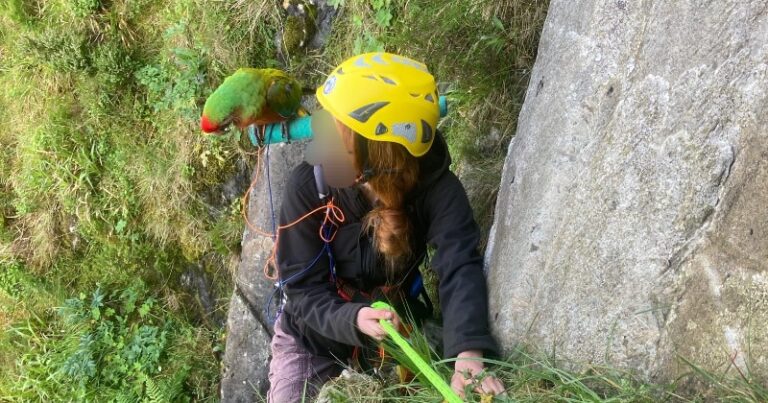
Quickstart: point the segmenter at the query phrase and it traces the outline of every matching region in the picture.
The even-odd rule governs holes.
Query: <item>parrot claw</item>
[[[262,147],[265,143],[264,135],[265,131],[263,126],[253,124],[248,127],[249,137],[253,145],[258,147]]]
[[[285,139],[287,144],[291,144],[291,139],[289,130],[289,126],[288,122],[284,121],[282,123],[281,121],[281,126],[283,138]]]

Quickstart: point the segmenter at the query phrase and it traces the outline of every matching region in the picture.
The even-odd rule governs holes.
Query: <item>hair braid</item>
[[[377,250],[385,260],[388,275],[395,275],[405,261],[411,257],[411,224],[403,205],[406,194],[415,187],[419,176],[419,167],[418,160],[407,152],[405,148],[397,143],[378,141],[369,141],[367,165],[378,173],[367,182],[378,199],[375,205],[365,218],[366,229],[372,230],[374,243]],[[359,169],[366,162],[357,154],[357,164]],[[359,137],[354,141],[362,141]]]

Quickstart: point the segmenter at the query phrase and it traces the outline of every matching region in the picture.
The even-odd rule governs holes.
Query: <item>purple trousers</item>
[[[281,326],[281,318],[278,318],[274,326],[274,335],[271,342],[272,359],[270,363],[269,374],[270,387],[267,397],[268,403],[277,403],[310,402],[319,391],[323,384],[341,373],[342,367],[339,362],[333,359],[314,355],[307,351],[296,338],[284,332]]]

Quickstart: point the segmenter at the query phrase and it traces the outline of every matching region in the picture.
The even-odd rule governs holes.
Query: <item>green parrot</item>
[[[250,68],[240,68],[235,73],[228,77],[224,81],[206,100],[201,121],[201,129],[207,133],[220,132],[231,123],[242,129],[252,124],[264,125],[286,121],[297,116],[301,107],[300,102],[302,94],[302,88],[298,82],[281,70],[266,68],[262,69]]]

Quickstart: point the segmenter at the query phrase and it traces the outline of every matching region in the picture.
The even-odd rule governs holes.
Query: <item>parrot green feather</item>
[[[203,129],[206,130],[206,122],[219,130],[228,123],[242,124],[264,120],[275,121],[285,120],[296,116],[300,107],[301,95],[301,86],[297,81],[281,70],[273,69],[240,68],[233,74],[225,79],[223,83],[208,97],[203,110]]]

